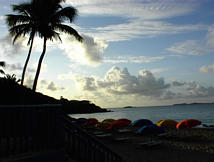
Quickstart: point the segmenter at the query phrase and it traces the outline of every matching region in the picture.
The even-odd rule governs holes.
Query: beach
[[[214,162],[214,128],[198,128],[174,129],[167,129],[166,133],[157,135],[140,135],[136,133],[136,128],[126,128],[117,130],[105,131],[101,134],[101,130],[91,129],[86,128],[87,132],[91,134],[100,140],[104,144],[111,149],[122,156],[128,162],[139,162],[160,161],[167,162],[165,161],[175,162],[173,161],[182,162],[192,161],[197,162]]]

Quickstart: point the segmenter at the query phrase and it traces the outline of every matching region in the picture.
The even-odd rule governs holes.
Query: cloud
[[[148,96],[157,97],[161,96],[166,89],[170,87],[170,85],[165,83],[163,78],[155,78],[151,72],[149,71],[144,70],[140,71],[139,75],[138,76],[134,76],[129,73],[127,68],[121,69],[118,67],[113,67],[106,73],[104,78],[100,79],[93,77],[76,77],[77,81],[81,86],[83,90],[92,92],[95,91],[99,91],[115,95],[135,95]]]
[[[23,65],[21,63],[11,64],[6,63],[5,69],[9,70],[10,71],[22,71],[23,69]],[[27,70],[29,72],[35,72],[35,68],[32,68],[28,67]]]
[[[177,88],[176,90],[177,94],[173,97],[186,98],[191,98],[208,97],[214,97],[214,87],[211,86],[207,87],[204,86],[200,84],[195,81],[188,82],[184,82],[174,81],[172,85],[176,88]]]
[[[98,0],[88,1],[85,0],[81,1],[75,1],[67,0],[67,4],[70,4],[76,7],[83,16],[96,15],[118,16],[122,17],[133,18],[139,18],[144,20],[147,19],[158,19],[169,18],[173,16],[184,15],[195,10],[199,4],[195,1],[182,1],[174,0],[169,2],[169,0],[164,0],[160,1],[154,0],[121,0],[108,0],[102,1]]]
[[[181,86],[185,85],[185,82],[173,81],[172,84],[174,86]]]
[[[195,1],[163,0],[159,1],[153,0],[147,1],[149,0],[114,0],[110,0],[102,1],[98,0],[92,1],[87,1],[75,2],[67,1],[67,3],[73,5],[78,9],[81,16],[86,16],[88,17],[96,15],[102,18],[104,16],[115,17],[122,20],[122,23],[116,24],[111,24],[104,26],[94,27],[85,29],[81,27],[80,31],[101,40],[111,41],[115,41],[128,40],[138,38],[145,38],[157,36],[163,34],[175,34],[190,31],[205,30],[205,25],[195,24],[178,25],[162,21],[165,19],[174,17],[178,16],[182,16],[195,11],[200,6],[200,2],[193,0]]]
[[[179,43],[177,43],[171,47],[167,49],[168,51],[176,54],[187,55],[201,55],[205,53],[206,51],[206,50],[202,44],[204,44],[199,41],[193,40],[187,40],[187,41]]]
[[[37,87],[38,91],[46,91],[46,90],[54,92],[59,90],[63,90],[66,88],[59,86],[52,81],[47,81],[49,80],[42,79],[41,81],[40,79]],[[34,80],[34,77],[33,76],[29,76],[25,79],[25,83],[24,83],[27,87],[32,88]]]
[[[41,80],[40,83],[40,88],[44,90],[45,89],[51,91],[63,90],[64,88],[65,87],[60,87],[53,82],[54,81]]]
[[[99,39],[109,41],[107,42],[114,41],[118,41],[129,40],[137,38],[149,38],[165,34],[175,34],[182,33],[190,31],[193,31],[204,30],[206,26],[198,24],[194,25],[189,24],[185,25],[177,25],[166,22],[160,21],[153,21],[155,20],[149,21],[144,21],[137,19],[133,19],[128,22],[115,25],[110,25],[102,27],[98,27],[90,29],[86,29],[86,30],[82,29],[82,32],[89,34],[87,35],[92,35],[97,38]]]
[[[156,69],[151,69],[150,71],[153,73],[158,73],[168,71],[168,69],[164,68],[160,68]]]
[[[71,62],[74,62],[82,64],[91,65],[93,66],[99,64],[102,60],[102,59],[101,55],[108,46],[108,44],[104,41],[97,40],[92,37],[84,35],[82,35],[83,39],[84,39],[82,43],[77,41],[72,38],[74,37],[65,37],[62,45],[60,45],[60,48],[64,50],[66,55],[67,55]]]
[[[214,73],[214,64],[210,64],[212,65],[205,66],[201,66],[199,71],[202,73]]]
[[[165,58],[164,56],[151,57],[139,56],[118,56],[116,57],[105,57],[103,61],[103,62],[108,63],[114,63],[112,64],[117,63],[148,63],[157,61],[161,60]]]
[[[208,46],[213,47],[214,47],[214,25],[212,25],[208,28],[208,32],[206,36],[207,44]]]
[[[214,51],[214,25],[212,25],[208,27],[207,32],[205,37],[200,40],[188,40],[184,42],[175,43],[172,47],[168,48],[167,47],[167,52],[168,51],[174,54],[181,55],[202,55],[207,54]]]
[[[23,50],[25,50],[24,42],[27,40],[24,38],[22,38],[18,39],[16,43],[14,45],[12,42],[12,38],[8,35],[2,38],[0,38],[0,56],[2,60],[4,59],[5,61],[13,57],[21,54]]]

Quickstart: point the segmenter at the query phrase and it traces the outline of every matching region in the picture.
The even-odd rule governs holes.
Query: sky
[[[104,0],[67,0],[62,5],[63,7],[72,6],[78,10],[78,15],[74,22],[70,25],[79,32],[84,39],[82,43],[78,42],[72,36],[61,34],[62,42],[55,41],[47,43],[47,49],[38,82],[37,91],[42,93],[59,99],[61,96],[70,100],[89,100],[99,106],[105,108],[111,108],[129,106],[151,106],[168,105],[180,103],[207,102],[214,102],[214,0]],[[29,0],[0,0],[0,56],[1,60],[6,62],[5,72],[9,74],[15,74],[17,78],[21,78],[22,70],[28,51],[27,41],[28,37],[20,38],[14,45],[8,31],[8,27],[5,21],[5,14],[15,14],[11,8],[11,4],[18,4]],[[31,58],[26,75],[25,85],[31,88],[40,55],[42,51],[43,40],[36,37]]]

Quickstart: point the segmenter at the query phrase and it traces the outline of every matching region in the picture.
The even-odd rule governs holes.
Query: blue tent
[[[138,129],[137,133],[143,135],[154,134],[158,134],[165,133],[165,130],[162,128],[154,124],[149,124],[151,125],[147,125],[142,127]]]
[[[153,124],[153,122],[147,119],[138,119],[140,120],[135,120],[132,124],[132,126],[137,126],[141,127],[147,125]]]
[[[79,118],[74,121],[75,124],[82,125],[88,121],[86,118]]]

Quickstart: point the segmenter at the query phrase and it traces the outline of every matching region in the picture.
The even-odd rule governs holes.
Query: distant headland
[[[196,105],[209,104],[214,104],[214,103],[181,103],[179,104],[173,104],[173,106],[177,106],[188,105]]]
[[[88,113],[103,112],[107,112],[107,109],[103,109],[87,100],[77,101],[79,100],[69,100],[62,97],[60,98],[62,99],[56,99],[52,97],[45,95],[41,93],[32,91],[31,89],[24,86],[22,86],[16,82],[12,81],[14,80],[9,80],[5,78],[0,78],[0,87],[1,91],[0,96],[0,105],[26,105],[47,104],[61,104],[62,106],[63,111],[70,114],[75,113]]]

